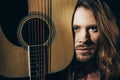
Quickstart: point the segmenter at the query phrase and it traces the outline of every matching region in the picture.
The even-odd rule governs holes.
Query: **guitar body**
[[[17,25],[18,26],[14,26],[16,31],[17,39],[12,37],[14,40],[13,42],[5,35],[6,31],[5,32],[4,27],[1,23],[0,32],[0,71],[0,75],[10,78],[16,78],[25,77],[29,77],[30,75],[30,71],[29,67],[30,65],[29,61],[30,57],[28,51],[28,46],[30,46],[37,45],[26,41],[29,40],[25,38],[25,35],[29,33],[29,30],[25,31],[23,31],[24,29],[24,25],[28,22],[33,19],[35,19],[36,22],[36,18],[43,21],[44,24],[45,22],[47,26],[45,29],[42,23],[42,25],[43,33],[39,33],[39,34],[43,34],[47,29],[47,34],[46,32],[45,34],[46,38],[45,39],[41,44],[38,39],[38,42],[37,40],[38,45],[47,47],[47,64],[48,62],[47,70],[47,74],[52,74],[63,70],[68,66],[72,59],[74,51],[73,49],[74,49],[72,37],[72,30],[71,26],[72,14],[75,6],[76,0],[27,0],[28,5],[28,14],[23,16]],[[13,43],[17,40],[19,40],[18,41],[20,45],[17,45]],[[32,39],[34,38],[37,39],[39,38],[33,37],[29,39]],[[7,26],[7,30],[9,30],[9,27],[11,26]],[[43,38],[45,36],[43,35],[42,35]],[[38,28],[34,29],[37,30]],[[41,39],[41,35],[40,38]]]

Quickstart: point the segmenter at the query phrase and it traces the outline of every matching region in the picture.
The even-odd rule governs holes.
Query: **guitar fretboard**
[[[30,65],[29,64],[30,68],[29,69],[30,73],[30,77],[31,79],[29,80],[45,80],[45,76],[48,70],[47,69],[48,65],[46,64],[48,64],[48,60],[47,49],[45,46],[29,46],[29,57],[30,61],[29,59]]]

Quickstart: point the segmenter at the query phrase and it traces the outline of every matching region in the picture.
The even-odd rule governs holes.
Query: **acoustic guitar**
[[[76,0],[27,0],[28,10],[28,14],[23,17],[22,18],[19,23],[16,29],[16,33],[17,37],[14,41],[18,39],[20,46],[17,45],[10,41],[6,35],[5,34],[4,26],[3,26],[1,22],[0,33],[0,75],[1,75],[7,78],[6,79],[26,77],[29,77],[29,80],[45,80],[46,75],[49,74],[55,73],[63,70],[68,66],[71,61],[73,57],[74,49],[72,37],[72,32],[71,23],[73,11],[76,3]],[[9,25],[7,29],[8,31],[9,29]]]

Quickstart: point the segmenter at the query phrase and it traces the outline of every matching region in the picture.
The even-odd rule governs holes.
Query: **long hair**
[[[99,69],[101,69],[105,76],[105,79],[108,80],[113,80],[114,78],[115,77],[120,76],[120,49],[119,51],[120,45],[120,40],[119,42],[120,37],[118,36],[120,36],[118,26],[117,26],[115,17],[112,13],[112,12],[109,8],[105,1],[106,0],[78,0],[78,1],[75,7],[72,20],[72,24],[73,26],[73,21],[74,15],[76,11],[77,8],[79,7],[83,7],[87,9],[90,9],[93,13],[96,20],[100,35],[99,36],[100,41],[98,42],[99,46],[97,58],[97,65]],[[71,74],[73,76],[75,76],[75,74],[73,74],[74,70],[73,70]],[[74,30],[73,32],[73,38],[75,37]],[[72,80],[74,79],[69,79]],[[73,78],[72,76],[71,78]]]

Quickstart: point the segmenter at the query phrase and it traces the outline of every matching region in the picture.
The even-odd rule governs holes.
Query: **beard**
[[[78,54],[76,52],[76,60],[80,62],[86,62],[91,60],[95,58],[97,56],[94,54],[90,53]]]
[[[80,62],[86,62],[93,59],[97,57],[99,50],[98,42],[97,44],[95,44],[91,42],[92,43],[81,45],[76,45],[75,48],[75,52],[76,60]]]

